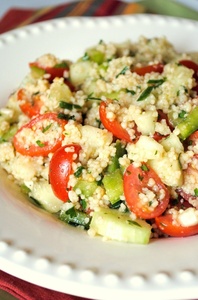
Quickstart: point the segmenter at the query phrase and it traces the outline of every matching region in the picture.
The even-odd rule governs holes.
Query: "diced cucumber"
[[[178,187],[182,185],[183,181],[183,174],[181,166],[179,160],[178,155],[175,154],[173,158],[171,159],[170,160],[170,156],[167,151],[162,158],[158,159],[150,160],[148,163],[155,171],[161,179],[163,183],[167,185],[167,186]]]
[[[0,143],[5,142],[7,142],[11,140],[17,131],[18,129],[17,125],[13,124],[15,125],[11,125],[8,131],[3,134],[0,138]]]
[[[135,118],[135,121],[137,125],[138,131],[142,133],[144,135],[153,135],[155,131],[155,124],[157,120],[157,115],[152,111],[145,111],[143,112]]]
[[[97,187],[97,185],[96,181],[88,182],[90,181],[82,180],[80,179],[76,184],[74,187],[74,190],[80,189],[81,193],[86,197],[84,198],[87,198],[91,196],[92,196],[95,191]]]
[[[117,210],[114,210],[106,208],[102,208],[98,211],[94,211],[92,219],[90,225],[90,229],[94,230],[98,234],[108,239],[131,243],[142,244],[146,244],[149,242],[151,234],[151,226],[143,220],[137,219],[133,221],[130,217],[128,213],[122,213]]]
[[[62,101],[70,102],[70,97],[71,99],[72,94],[68,86],[62,82],[60,81],[56,81],[52,83],[50,89],[49,98],[51,98],[55,99],[58,104],[61,100]]]
[[[120,200],[120,196],[123,195],[123,178],[120,169],[116,169],[114,172],[105,174],[103,179],[102,181],[104,185],[104,187],[106,191],[107,196],[108,196],[111,203],[112,204],[113,204]]]
[[[45,74],[45,70],[41,68],[37,67],[39,66],[32,65],[30,68],[32,77],[36,79],[40,78]]]
[[[41,182],[41,180],[33,183],[33,188],[32,186],[30,193],[29,191],[29,196],[33,198],[38,202],[39,202],[42,207],[46,210],[52,213],[54,213],[58,212],[63,204],[63,202],[56,197],[53,192],[51,186],[47,181],[43,180]]]
[[[180,137],[183,141],[184,140],[191,134],[198,129],[198,107],[196,107],[177,125],[178,130],[179,129],[180,133]]]
[[[184,151],[184,149],[183,145],[178,137],[178,136],[173,133],[171,133],[168,137],[164,138],[160,141],[160,144],[164,146],[165,151],[169,151],[172,148],[174,148],[177,154],[178,152],[178,154]]]
[[[59,219],[65,222],[66,223],[70,224],[74,226],[82,226],[86,229],[88,229],[91,218],[90,216],[83,212],[75,209],[74,207],[71,208],[65,211],[63,210],[60,212]]]
[[[164,150],[163,146],[152,138],[152,137],[141,135],[138,141],[134,144],[133,143],[129,143],[127,147],[128,155],[129,159],[136,161],[144,162],[148,160],[161,158],[165,150]]]
[[[99,64],[102,64],[104,61],[105,57],[104,53],[103,53],[100,51],[96,49],[93,48],[87,49],[86,55],[88,60],[89,58],[90,60]]]
[[[93,66],[93,62],[89,61],[77,61],[77,62],[71,65],[70,68],[70,77],[72,84],[77,85],[75,86],[81,85],[88,76],[89,76],[90,72],[91,71]]]
[[[120,168],[119,159],[121,157],[126,153],[126,150],[122,143],[118,140],[116,142],[116,153],[114,157],[112,159],[107,169],[107,172],[110,173],[114,172],[116,169]]]

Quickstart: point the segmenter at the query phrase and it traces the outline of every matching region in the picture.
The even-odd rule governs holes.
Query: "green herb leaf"
[[[39,147],[44,147],[46,145],[43,143],[39,140],[37,140],[36,143]]]
[[[152,79],[147,82],[148,84],[152,84],[154,87],[155,88],[161,85],[165,82],[165,78],[161,79],[157,79],[159,80]]]
[[[82,58],[83,61],[86,61],[90,59],[90,58],[87,52],[85,52],[84,56]]]
[[[156,79],[147,80],[149,81],[147,82],[149,85],[141,94],[137,100],[138,101],[142,101],[144,100],[151,94],[152,90],[158,87],[164,83],[166,79],[167,78],[163,78],[163,79],[154,80]]]
[[[139,224],[139,223],[132,220],[127,220],[127,221],[130,225],[134,225],[140,227],[142,226]]]
[[[153,86],[148,86],[140,95],[137,100],[138,101],[142,101],[146,99],[150,94],[154,88]]]
[[[117,79],[120,75],[124,75],[125,74],[128,69],[129,71],[129,67],[127,66],[125,66],[116,76]]]
[[[195,196],[198,197],[198,188],[195,188],[194,191]]]
[[[131,94],[134,95],[136,94],[136,92],[132,90],[126,89],[126,92]]]
[[[75,108],[76,109],[80,109],[81,107],[81,106],[74,104],[63,101],[60,101],[59,103],[59,107],[65,109],[71,110]]]
[[[94,94],[92,93],[88,95],[86,99],[87,101],[90,100],[97,100],[101,101],[101,98],[91,96]]]
[[[142,181],[144,177],[142,175],[138,174],[138,178],[141,182]]]
[[[83,210],[86,210],[87,204],[87,202],[83,199],[81,199],[80,202],[81,205]]]
[[[52,125],[53,124],[49,124],[49,125],[45,127],[42,129],[42,133],[44,133],[48,130],[49,130]]]
[[[145,171],[149,171],[149,168],[144,164],[142,164],[141,167],[142,170]]]
[[[82,175],[82,172],[84,168],[85,167],[81,166],[80,167],[79,166],[75,172],[74,171],[74,176],[78,178]]]
[[[76,215],[77,215],[74,207],[72,207],[64,212],[68,215],[70,215],[70,217],[76,217]]]
[[[75,120],[75,116],[71,116],[67,114],[62,113],[58,113],[57,117],[60,119],[67,120]]]
[[[183,110],[178,114],[179,118],[183,118],[187,115],[186,111]]]

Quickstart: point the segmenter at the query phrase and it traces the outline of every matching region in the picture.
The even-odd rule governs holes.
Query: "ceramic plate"
[[[198,297],[198,262],[197,258],[198,246],[198,236],[180,239],[172,238],[153,241],[148,245],[137,245],[118,243],[111,241],[105,242],[98,238],[91,239],[85,232],[61,223],[48,214],[32,205],[7,178],[6,173],[0,170],[0,265],[1,269],[11,274],[35,284],[59,291],[93,299],[137,299],[190,299]],[[159,16],[143,15],[100,18],[71,18],[59,19],[36,24],[3,34],[0,38],[0,64],[1,70],[0,91],[0,105],[4,106],[10,93],[16,88],[28,71],[28,63],[44,53],[53,53],[59,57],[74,60],[81,56],[86,48],[95,44],[101,39],[105,41],[122,42],[128,39],[136,41],[141,34],[147,37],[165,36],[172,42],[178,51],[198,51],[198,22]]]

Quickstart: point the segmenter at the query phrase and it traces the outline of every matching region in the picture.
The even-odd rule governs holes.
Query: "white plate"
[[[53,217],[31,205],[8,180],[5,173],[1,170],[0,180],[0,268],[9,273],[23,279],[41,286],[63,292],[94,299],[144,299],[148,298],[157,299],[190,299],[198,297],[198,261],[197,257],[198,249],[198,236],[180,239],[173,238],[154,241],[145,246],[118,243],[109,241],[104,243],[100,238],[91,239],[85,232],[58,222]],[[1,70],[0,91],[0,98],[1,106],[5,104],[8,96],[19,83],[28,71],[28,63],[43,54],[51,52],[62,58],[77,59],[87,47],[96,44],[101,38],[105,41],[124,42],[127,38],[136,41],[140,34],[149,37],[166,35],[179,51],[198,51],[198,22],[159,16],[142,15],[102,18],[73,18],[59,19],[33,25],[3,34],[0,38],[0,66]]]

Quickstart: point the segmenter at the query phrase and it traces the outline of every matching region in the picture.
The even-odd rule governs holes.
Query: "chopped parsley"
[[[37,140],[36,143],[39,147],[44,147],[46,145],[43,143],[39,140]]]
[[[144,164],[142,164],[141,167],[142,170],[145,171],[149,171],[149,168]]]
[[[75,172],[74,171],[74,176],[78,178],[82,175],[82,172],[84,168],[83,166],[79,166]]]
[[[120,75],[125,75],[126,71],[130,69],[129,68],[128,66],[125,66],[116,76],[117,79]]]
[[[137,100],[138,101],[142,101],[146,99],[151,93],[153,90],[154,89],[158,87],[164,83],[166,79],[167,78],[162,78],[164,79],[159,79],[155,80],[155,79],[148,80],[148,86],[140,95]]]
[[[81,107],[81,106],[74,104],[63,101],[60,101],[59,104],[60,109],[61,108],[70,110],[75,109],[80,109]]]
[[[179,118],[185,118],[186,114],[187,114],[186,111],[183,110],[178,114]]]
[[[134,225],[140,227],[142,226],[137,222],[132,220],[127,220],[127,221],[130,225]]]
[[[75,116],[71,116],[67,114],[62,113],[58,113],[57,117],[60,119],[67,120],[75,120]]]
[[[52,125],[52,123],[42,129],[42,133],[44,133],[49,130]]]
[[[94,98],[93,93],[92,93],[88,95],[86,99],[87,101],[92,100],[96,100],[101,101],[101,98],[95,97]]]

